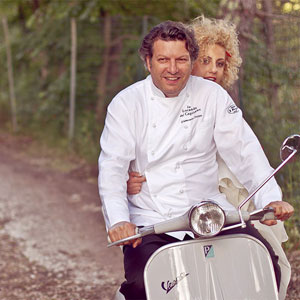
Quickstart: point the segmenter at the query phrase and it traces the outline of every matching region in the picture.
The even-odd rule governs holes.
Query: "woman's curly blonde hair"
[[[199,53],[198,60],[204,57],[207,50],[207,48],[212,45],[217,44],[221,46],[225,49],[226,53],[226,57],[224,71],[224,75],[220,83],[225,89],[229,89],[238,78],[238,72],[242,62],[242,59],[239,52],[239,42],[237,34],[235,25],[224,20],[218,19],[210,19],[203,16],[199,16],[190,23],[189,25],[194,31],[197,42],[199,46]]]

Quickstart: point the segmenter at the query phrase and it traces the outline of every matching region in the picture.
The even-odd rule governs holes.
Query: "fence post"
[[[70,92],[69,113],[69,142],[73,141],[74,136],[75,118],[75,107],[76,85],[76,69],[77,47],[77,29],[76,20],[75,18],[71,18],[71,65],[70,88]]]
[[[11,52],[10,39],[8,27],[7,20],[5,16],[2,17],[2,22],[3,26],[5,43],[7,59],[8,79],[9,85],[10,105],[11,105],[12,125],[13,132],[15,132],[18,130],[17,117],[16,100],[14,86],[14,81],[13,70]]]

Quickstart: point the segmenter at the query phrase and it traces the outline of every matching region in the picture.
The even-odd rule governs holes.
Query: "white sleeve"
[[[129,215],[127,195],[127,190],[128,170],[130,161],[135,158],[134,121],[132,117],[133,113],[130,113],[128,106],[125,101],[117,96],[110,104],[108,108],[105,124],[100,140],[101,150],[98,163],[99,167],[98,185],[100,197],[102,202],[104,216],[107,228],[108,228],[121,221],[130,221]]]
[[[238,108],[228,94],[224,90],[219,90],[216,105],[216,116],[214,138],[219,152],[229,168],[236,176],[241,183],[245,186],[249,193],[253,192],[273,171],[255,134],[243,118],[241,110]],[[280,201],[282,197],[281,191],[275,179],[273,177],[253,198],[256,208],[262,208],[273,201]]]

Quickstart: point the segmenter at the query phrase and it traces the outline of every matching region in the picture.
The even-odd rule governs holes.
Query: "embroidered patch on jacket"
[[[239,108],[234,104],[231,105],[227,107],[227,111],[229,114],[233,114],[238,112],[239,110]]]
[[[201,108],[199,108],[195,106],[188,105],[184,108],[182,108],[180,115],[180,117],[181,123],[188,122],[194,120],[194,119],[202,117],[203,115],[201,112]]]

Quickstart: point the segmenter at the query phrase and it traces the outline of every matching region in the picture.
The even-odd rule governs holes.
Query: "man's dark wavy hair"
[[[148,57],[151,59],[153,55],[153,45],[156,40],[173,41],[179,40],[182,41],[186,41],[186,48],[190,55],[191,61],[193,62],[198,58],[199,47],[196,41],[193,30],[180,22],[166,21],[159,24],[152,28],[150,32],[145,36],[140,47],[139,52],[141,58],[146,64],[146,58]]]

